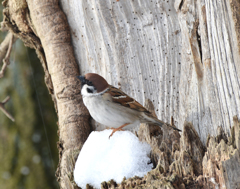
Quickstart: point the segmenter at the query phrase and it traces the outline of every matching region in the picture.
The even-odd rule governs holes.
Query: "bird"
[[[113,129],[112,133],[110,134],[109,138],[117,131],[124,129],[131,129],[137,127],[141,123],[155,124],[161,127],[166,123],[158,119],[138,102],[133,98],[129,96],[121,90],[111,85],[101,76],[95,73],[88,73],[82,76],[76,76],[81,82],[81,93],[83,100],[83,102],[90,114],[93,119],[98,122]],[[168,124],[167,126],[171,127],[175,130],[182,131]]]

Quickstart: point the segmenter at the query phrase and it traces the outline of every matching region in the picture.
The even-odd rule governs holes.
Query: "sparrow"
[[[88,73],[83,76],[77,76],[81,82],[81,93],[83,98],[83,102],[93,119],[98,122],[114,129],[109,137],[110,138],[116,131],[124,129],[131,129],[137,127],[141,123],[155,124],[161,127],[165,124],[163,121],[161,121],[155,117],[145,108],[141,104],[131,97],[129,96],[119,89],[112,86],[108,84],[106,80],[101,76],[95,73]],[[182,131],[168,124],[167,125],[175,130]]]

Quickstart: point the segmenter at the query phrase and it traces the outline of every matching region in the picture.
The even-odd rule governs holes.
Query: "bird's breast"
[[[100,94],[99,96],[85,97],[84,96],[83,101],[85,105],[89,111],[90,114],[96,121],[109,127],[113,127],[117,128],[126,123],[135,124],[139,123],[139,119],[136,112],[132,110],[122,106],[119,104],[113,103],[112,101],[104,99]],[[133,127],[135,126],[131,125],[128,127]]]

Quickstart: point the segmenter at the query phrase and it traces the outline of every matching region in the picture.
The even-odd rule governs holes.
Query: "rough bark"
[[[58,149],[59,147],[60,160],[57,175],[61,188],[71,188],[71,174],[73,170],[73,167],[70,168],[68,164],[74,153],[80,149],[90,132],[89,121],[89,116],[88,112],[83,105],[80,93],[80,83],[76,76],[79,75],[79,70],[73,54],[73,48],[71,44],[71,37],[66,17],[59,7],[58,0],[28,0],[27,2],[24,0],[18,1],[10,0],[8,1],[4,1],[5,8],[4,13],[4,20],[3,24],[18,37],[22,39],[26,45],[35,48],[42,62],[45,73],[45,81],[55,103],[55,107],[58,114],[59,138]]]

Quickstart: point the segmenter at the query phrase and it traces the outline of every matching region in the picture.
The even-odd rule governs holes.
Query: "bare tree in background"
[[[240,64],[240,2],[236,0],[225,1],[197,0],[177,0],[173,1],[163,0],[146,1],[142,0],[116,1],[42,0],[4,0],[4,20],[2,26],[19,38],[28,46],[35,48],[44,68],[46,84],[53,99],[58,114],[59,134],[59,147],[60,161],[57,174],[61,188],[74,188],[71,174],[74,167],[74,160],[91,130],[89,123],[89,115],[82,103],[79,82],[76,77],[80,73],[96,72],[106,78],[108,82],[134,97],[141,103],[148,102],[146,106],[153,104],[152,111],[156,111],[158,118],[169,123],[174,118],[173,124],[184,131],[181,137],[175,134],[177,144],[168,141],[165,150],[155,151],[157,162],[157,167],[161,166],[160,173],[178,174],[178,178],[191,177],[191,183],[199,187],[227,186],[225,188],[239,187],[240,167],[237,163],[240,159],[239,149],[240,145],[239,123],[240,113]],[[172,187],[187,187],[187,183],[180,179],[171,182]],[[173,163],[167,157],[167,148],[172,152]],[[156,136],[144,137],[149,143]],[[163,141],[158,149],[162,149]],[[171,163],[166,167],[166,161]],[[205,147],[202,143],[206,143],[207,151]],[[186,162],[190,163],[187,169]],[[105,188],[110,187],[106,183]]]

